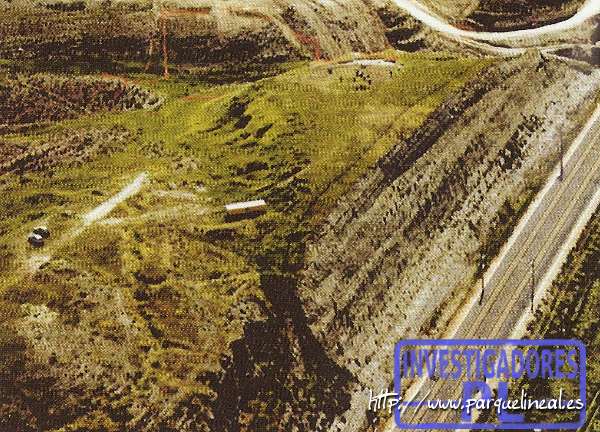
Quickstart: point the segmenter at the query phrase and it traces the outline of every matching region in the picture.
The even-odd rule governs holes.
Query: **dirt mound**
[[[198,42],[203,34],[210,38],[216,36],[226,41],[211,54],[217,59],[229,59],[243,60],[255,56],[271,57],[298,56],[317,58],[329,58],[353,51],[370,51],[381,50],[387,46],[384,30],[373,8],[364,2],[355,0],[344,2],[322,2],[314,0],[286,1],[264,0],[254,1],[250,7],[247,2],[236,0],[227,2],[213,1],[194,2],[196,12],[186,9],[178,9],[174,6],[167,6],[164,13],[167,29],[172,29],[174,50],[177,56],[183,56],[187,51],[178,47],[188,40]],[[219,44],[213,39],[212,44]]]
[[[107,79],[66,77],[42,74],[28,75],[20,75],[8,76],[0,81],[0,125],[19,125],[68,119],[82,115],[102,111],[140,109],[158,105],[160,99],[138,86],[127,84],[120,80]]]

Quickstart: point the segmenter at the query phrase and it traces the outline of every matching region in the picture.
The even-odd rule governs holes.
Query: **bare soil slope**
[[[109,111],[138,109],[156,106],[160,103],[160,99],[149,92],[135,85],[128,84],[121,80],[112,79],[84,78],[69,78],[41,74],[29,75],[21,74],[15,75],[7,74],[0,77],[0,125],[18,125],[62,120],[101,111]]]
[[[356,52],[373,52],[392,47],[407,51],[413,51],[441,44],[439,37],[427,34],[420,24],[383,0],[320,1],[316,0],[255,0],[250,3],[240,0],[184,0],[160,3],[127,1],[113,2],[70,2],[36,3],[17,1],[9,3],[0,1],[0,58],[42,60],[45,65],[77,62],[92,63],[99,69],[115,61],[137,61],[139,67],[158,71],[165,64],[215,65],[225,63],[231,65],[270,64],[281,61],[303,59],[330,59]]]
[[[359,0],[340,2],[261,0],[255,2],[200,0],[164,3],[159,7],[149,2],[121,2],[110,5],[81,3],[80,8],[59,8],[55,5],[6,6],[0,10],[2,56],[27,57],[68,58],[97,56],[100,62],[105,55],[141,60],[154,56],[161,57],[167,52],[169,61],[190,62],[211,62],[280,59],[313,57],[327,58],[354,51],[369,51],[382,50],[388,46],[383,26],[372,6]],[[163,35],[167,41],[163,47]]]

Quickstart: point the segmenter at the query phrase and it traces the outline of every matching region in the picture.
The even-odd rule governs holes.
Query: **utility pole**
[[[535,290],[535,259],[532,259],[531,264],[531,311],[533,314],[534,310]]]
[[[563,134],[561,130],[559,133],[560,159],[560,171],[559,180],[563,182],[564,176],[564,157],[563,138]]]
[[[145,68],[146,72],[150,70],[151,64],[155,51],[159,52],[155,45],[155,39],[159,37],[160,31],[161,9],[161,5],[160,0],[152,0],[153,28],[149,35],[149,42],[148,57]]]
[[[485,283],[484,279],[484,275],[482,273],[481,280],[481,294],[479,302],[479,305],[482,305],[483,303],[484,295]]]
[[[480,260],[481,281],[481,294],[479,302],[479,306],[483,304],[484,297],[485,283],[485,266],[484,264],[485,254],[481,253]]]
[[[162,16],[161,19],[162,42],[163,60],[163,76],[165,79],[169,79],[168,62],[168,43],[167,28],[167,24],[166,17]]]

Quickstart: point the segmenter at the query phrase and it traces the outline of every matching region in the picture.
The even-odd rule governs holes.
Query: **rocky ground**
[[[111,79],[101,79],[89,77],[77,78],[60,77],[46,74],[19,74],[5,73],[0,79],[0,127],[15,126],[23,126],[35,123],[39,125],[43,123],[74,118],[81,115],[114,110],[122,111],[146,108],[156,108],[160,102],[160,98],[137,86],[129,84],[121,80]]]
[[[472,25],[473,28],[494,31],[504,31],[537,27],[566,19],[575,14],[584,2],[583,0],[544,0],[540,1],[524,0],[511,1],[495,0],[482,0],[465,18],[463,22],[467,26]]]
[[[84,164],[104,154],[114,153],[122,147],[130,136],[127,131],[120,128],[94,129],[84,131],[71,130],[66,133],[62,133],[49,137],[42,145],[10,141],[0,141],[0,176],[9,173],[21,176],[29,172],[43,172],[47,175],[51,175],[53,168],[80,165]]]

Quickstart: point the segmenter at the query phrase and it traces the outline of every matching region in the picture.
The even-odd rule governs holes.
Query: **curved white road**
[[[578,13],[566,20],[537,28],[505,32],[483,32],[471,31],[460,29],[444,21],[415,0],[390,0],[395,4],[432,29],[451,36],[479,41],[494,42],[508,42],[554,34],[575,28],[591,18],[600,14],[600,0],[587,0]]]

